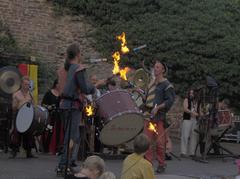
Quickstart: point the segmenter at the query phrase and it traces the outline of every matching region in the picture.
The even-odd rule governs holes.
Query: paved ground
[[[156,175],[156,178],[167,179],[201,178],[204,179],[215,179],[222,178],[222,176],[229,178],[233,178],[237,173],[237,169],[234,163],[234,159],[228,158],[224,160],[220,159],[210,159],[208,164],[197,162],[190,159],[183,159],[180,161],[176,160],[174,157],[172,161],[167,162],[167,168],[166,172],[162,175]],[[0,179],[56,179],[54,169],[58,160],[56,156],[45,154],[37,154],[39,158],[35,159],[26,159],[20,156],[15,159],[8,159],[8,154],[0,153]],[[120,174],[122,165],[122,160],[106,160],[107,169],[115,173],[119,178]],[[236,153],[240,154],[240,144],[226,143],[224,145],[228,148]],[[179,144],[175,143],[174,154],[179,155]]]

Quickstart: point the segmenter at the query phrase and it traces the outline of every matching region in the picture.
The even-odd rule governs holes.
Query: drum
[[[48,110],[45,108],[41,106],[37,106],[35,107],[30,103],[26,103],[22,105],[17,114],[16,121],[16,128],[18,132],[23,133],[28,132],[33,134],[34,135],[39,135],[44,131],[46,126],[48,123]]]
[[[218,119],[217,123],[219,127],[224,126],[228,126],[232,124],[232,119],[231,112],[228,110],[219,110],[218,113]]]
[[[138,107],[141,108],[143,107],[143,101],[142,97],[140,93],[136,91],[134,91],[130,94],[132,94],[132,98],[135,102]]]
[[[111,146],[121,144],[127,142],[131,140],[140,133],[143,128],[144,124],[144,119],[142,114],[133,100],[130,94],[126,91],[118,90],[114,90],[103,95],[96,100],[96,102],[98,109],[98,114],[102,121],[102,126],[100,132],[100,140],[103,144]]]
[[[221,135],[226,129],[231,127],[232,125],[232,116],[230,111],[228,110],[219,110],[217,114],[217,116],[216,127],[211,130],[211,134],[214,135]]]

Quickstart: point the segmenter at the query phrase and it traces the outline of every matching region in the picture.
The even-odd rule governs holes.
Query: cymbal
[[[21,82],[21,76],[17,68],[11,66],[7,66],[0,69],[0,90],[3,95],[7,95],[11,94],[15,92],[20,88]]]
[[[149,78],[148,74],[144,71],[145,70],[141,68],[137,70],[136,71],[134,75],[133,80],[134,85],[142,89],[145,89],[146,88],[148,84],[150,79]]]

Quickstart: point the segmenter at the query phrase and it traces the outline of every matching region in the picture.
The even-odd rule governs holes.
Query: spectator
[[[94,156],[90,156],[84,161],[83,166],[79,173],[78,173],[74,175],[69,175],[65,178],[70,179],[79,179],[77,178],[86,179],[96,179],[102,175],[104,173],[105,169],[105,164],[104,160],[97,156],[93,155]]]
[[[116,179],[116,176],[111,172],[105,172],[98,178],[101,179]]]
[[[130,179],[134,178],[143,179],[155,179],[152,165],[148,160],[144,159],[144,156],[146,152],[149,148],[150,144],[149,138],[144,134],[141,134],[137,136],[134,141],[134,153],[130,155],[125,159],[123,163],[123,167],[121,175],[121,179]]]

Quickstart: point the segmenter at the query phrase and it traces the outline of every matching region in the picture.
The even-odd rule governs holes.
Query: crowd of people
[[[71,179],[75,178],[98,179],[112,179],[116,178],[114,174],[105,170],[105,162],[99,157],[94,155],[87,158],[84,162],[80,171],[74,174],[71,168],[77,166],[78,153],[81,137],[79,127],[83,121],[84,103],[93,103],[95,99],[99,97],[103,94],[117,89],[117,82],[112,78],[101,80],[97,79],[96,75],[92,75],[89,81],[86,77],[86,69],[81,62],[81,56],[79,47],[76,43],[67,47],[65,64],[58,72],[58,79],[55,80],[50,90],[46,92],[41,103],[49,112],[49,121],[43,133],[36,137],[39,139],[42,152],[55,154],[59,154],[60,158],[56,171],[58,176],[62,176],[67,174],[67,178]],[[156,59],[153,69],[153,75],[151,80],[146,89],[134,89],[139,92],[144,102],[143,113],[145,120],[144,122],[143,133],[135,137],[133,151],[124,161],[121,176],[122,179],[140,178],[145,179],[150,179],[155,178],[153,165],[154,157],[154,150],[156,150],[156,159],[158,163],[156,170],[157,173],[163,173],[166,168],[165,158],[167,145],[171,145],[171,142],[168,131],[167,113],[171,108],[175,99],[175,93],[174,88],[170,81],[166,78],[167,72],[167,65]],[[198,102],[193,88],[189,90],[183,104],[183,118],[181,136],[181,157],[195,156],[196,152],[196,148],[198,140],[198,127],[197,120],[200,115]],[[34,142],[36,136],[29,132],[23,133],[18,132],[13,122],[11,133],[11,146],[12,150],[11,157],[15,158],[21,145],[25,149],[27,158],[35,157],[31,152],[33,147],[35,147]],[[28,103],[34,103],[29,88],[29,77],[23,77],[20,90],[13,94],[13,98],[12,107],[14,112],[13,119],[16,119],[16,114],[23,104]],[[148,130],[150,125],[155,126],[155,131]],[[224,104],[220,104],[221,108],[225,107]]]

